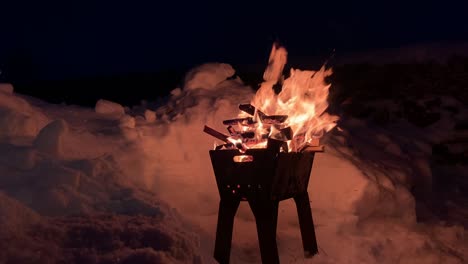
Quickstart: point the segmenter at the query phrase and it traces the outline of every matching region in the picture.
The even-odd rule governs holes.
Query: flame
[[[278,95],[274,92],[273,87],[282,77],[282,73],[287,60],[287,53],[284,47],[274,44],[270,54],[269,63],[264,75],[264,81],[250,103],[263,112],[268,115],[288,115],[287,119],[282,125],[285,127],[290,126],[293,132],[293,139],[288,144],[289,151],[297,151],[306,144],[316,140],[322,137],[324,133],[329,131],[336,126],[336,122],[340,117],[331,115],[325,112],[328,107],[328,99],[330,84],[325,83],[325,78],[332,74],[332,70],[323,67],[318,71],[291,69],[290,75],[282,84],[282,90]],[[257,137],[262,135],[265,129],[264,124],[257,118],[258,123],[256,133]],[[274,129],[270,129],[270,136]]]
[[[327,114],[329,89],[331,85],[325,82],[325,77],[332,75],[332,70],[324,67],[317,71],[291,69],[289,77],[284,80],[282,73],[287,60],[287,50],[283,47],[274,42],[268,65],[263,76],[264,80],[251,102],[251,106],[255,106],[255,111],[251,117],[253,109],[245,112],[240,112],[239,117],[249,121],[238,122],[237,126],[229,128],[231,135],[226,139],[230,148],[237,148],[241,153],[245,153],[247,149],[268,147],[268,138],[287,142],[288,152],[299,152],[307,146],[318,146],[320,138],[327,132],[334,128],[340,117]],[[277,95],[273,88],[279,81],[283,87]],[[244,133],[250,133],[249,137],[244,137]]]

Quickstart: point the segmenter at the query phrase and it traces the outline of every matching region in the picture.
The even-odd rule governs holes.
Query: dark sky
[[[432,2],[415,0],[399,3],[395,1],[297,1],[243,3],[238,1],[218,1],[211,3],[192,1],[97,1],[25,1],[7,0],[0,3],[0,66],[4,67],[13,60],[25,61],[40,78],[64,78],[75,76],[135,71],[153,71],[168,68],[180,68],[210,61],[218,61],[236,64],[263,63],[267,58],[272,41],[277,37],[285,44],[291,57],[325,56],[335,49],[339,52],[395,47],[405,44],[447,41],[464,41],[468,39],[468,1],[451,2],[447,1]]]

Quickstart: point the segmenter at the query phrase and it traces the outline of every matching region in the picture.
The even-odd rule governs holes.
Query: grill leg
[[[308,192],[305,192],[294,197],[297,209],[302,239],[305,257],[311,257],[318,253],[318,249],[314,227],[311,208],[310,206]]]
[[[214,257],[219,263],[224,264],[228,264],[230,259],[231,244],[232,238],[234,219],[237,210],[240,202],[240,200],[231,200],[221,199],[219,207],[218,217],[215,246],[214,253]]]
[[[261,255],[262,263],[273,264],[279,264],[279,257],[276,240],[276,234],[278,211],[278,201],[272,201],[249,201],[249,204],[253,212],[255,217],[260,250]]]

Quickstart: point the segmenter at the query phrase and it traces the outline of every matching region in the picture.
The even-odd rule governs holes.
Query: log
[[[253,105],[249,104],[240,104],[239,107],[240,110],[252,116],[255,114],[255,107]]]
[[[255,123],[251,117],[246,117],[248,118],[240,118],[225,120],[223,122],[224,125],[236,125],[240,123],[240,124],[245,125],[250,125]]]
[[[278,153],[283,149],[284,152],[288,152],[288,149],[287,142],[284,141],[271,138],[268,138],[267,145],[267,149],[275,152]]]
[[[238,133],[231,125],[227,127],[227,129],[230,135],[233,136],[237,135]]]
[[[286,115],[272,115],[270,116],[257,109],[257,114],[260,119],[263,123],[272,124],[276,124],[283,123],[289,117]],[[239,107],[240,110],[250,115],[254,116],[255,114],[256,109],[253,105],[249,104],[240,104]]]
[[[263,122],[261,123],[272,124],[280,124],[284,122],[285,122],[288,117],[287,115],[273,115],[269,116],[265,115],[266,116],[260,116],[259,114],[260,120]]]
[[[293,137],[293,132],[291,128],[292,127],[288,127],[284,128],[280,130],[281,132],[287,140],[291,140]]]
[[[208,134],[224,142],[229,143],[228,138],[230,136],[228,136],[209,127],[205,125],[204,129],[203,131]]]

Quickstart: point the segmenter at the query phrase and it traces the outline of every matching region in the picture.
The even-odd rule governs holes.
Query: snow
[[[213,89],[219,84],[224,81],[228,78],[234,75],[235,71],[231,65],[223,63],[207,63],[194,68],[188,72],[185,79],[184,89],[188,90],[201,88],[202,89]]]
[[[27,101],[12,94],[2,92],[0,95],[0,125],[2,128],[0,131],[0,138],[19,137],[32,137],[36,136],[40,129],[47,124],[48,120],[42,113],[30,105]]]
[[[144,113],[145,119],[148,123],[152,123],[156,121],[156,113],[154,111],[146,109]]]
[[[11,234],[18,234],[23,232],[25,227],[36,223],[40,221],[40,216],[30,208],[25,207],[19,202],[11,198],[2,192],[0,192],[0,221],[2,224],[2,228],[0,232],[11,232]],[[5,233],[1,235],[6,235]]]
[[[238,114],[238,103],[250,102],[255,92],[238,78],[229,78],[235,73],[231,65],[211,63],[198,67],[188,73],[183,88],[175,88],[166,103],[156,109],[145,109],[138,115],[124,109],[120,104],[99,100],[94,110],[75,106],[39,104],[12,93],[0,93],[0,192],[0,248],[0,263],[11,261],[18,263],[33,262],[101,263],[106,262],[137,263],[212,263],[219,196],[208,153],[215,140],[201,131],[205,124],[221,131],[225,129],[221,121]],[[468,259],[468,235],[462,224],[435,221],[417,222],[420,200],[430,203],[434,198],[434,181],[450,168],[433,165],[432,144],[452,138],[453,132],[447,125],[456,123],[466,111],[456,99],[447,96],[437,111],[444,112],[443,105],[460,107],[459,115],[447,115],[428,127],[421,128],[399,118],[389,126],[378,127],[363,119],[344,118],[337,129],[327,134],[322,141],[327,151],[316,156],[308,189],[310,196],[320,254],[304,260],[295,206],[290,200],[280,203],[277,239],[281,263],[466,263]],[[259,263],[260,259],[254,218],[246,203],[242,203],[236,216],[231,257],[233,263]],[[379,106],[393,109],[399,107],[384,101]],[[456,212],[463,215],[465,209],[458,207]],[[466,167],[460,166],[456,170],[466,171]]]
[[[8,83],[0,83],[0,92],[11,95],[12,93],[13,95],[14,90],[13,85]]]
[[[63,156],[63,139],[68,132],[68,125],[63,119],[59,119],[51,122],[40,131],[35,140],[33,145],[40,152],[59,157]]]
[[[117,103],[102,99],[101,99],[97,101],[95,108],[96,113],[98,113],[106,116],[118,118],[125,114],[124,107],[121,105]]]
[[[124,115],[120,118],[120,122],[119,126],[122,128],[135,128],[136,121],[135,118],[129,115]]]

